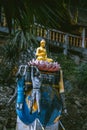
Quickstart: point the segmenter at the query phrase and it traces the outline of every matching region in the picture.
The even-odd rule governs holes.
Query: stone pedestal
[[[18,116],[17,119],[16,130],[58,130],[59,122],[55,123],[54,125],[48,126],[45,128],[43,128],[43,127],[39,120],[37,118],[32,124],[28,125],[25,125],[19,118]]]

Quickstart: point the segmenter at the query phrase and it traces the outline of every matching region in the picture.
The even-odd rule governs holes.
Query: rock
[[[3,130],[3,126],[4,125],[0,124],[0,130]]]
[[[80,63],[80,57],[78,56],[74,56],[74,60],[77,65],[81,64]]]
[[[84,124],[83,125],[82,130],[87,130],[87,122]]]
[[[78,100],[76,100],[75,103],[78,107],[82,108],[82,106]]]

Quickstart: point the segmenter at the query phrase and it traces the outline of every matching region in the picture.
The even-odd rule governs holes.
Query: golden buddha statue
[[[41,60],[49,62],[52,62],[54,60],[52,59],[47,57],[47,53],[45,47],[46,42],[43,38],[40,43],[40,47],[37,48],[36,53],[37,60],[41,61],[39,60]]]

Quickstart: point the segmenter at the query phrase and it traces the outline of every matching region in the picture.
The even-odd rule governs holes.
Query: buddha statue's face
[[[40,43],[41,47],[45,47],[46,42],[44,41],[46,40],[42,40]]]

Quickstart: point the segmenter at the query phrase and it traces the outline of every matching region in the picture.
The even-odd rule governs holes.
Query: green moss
[[[60,63],[62,69],[64,74],[64,78],[70,80],[72,80],[73,79],[74,81],[74,77],[77,65],[75,63],[71,58],[66,56],[62,54],[60,55],[59,55],[57,59],[58,63]]]

